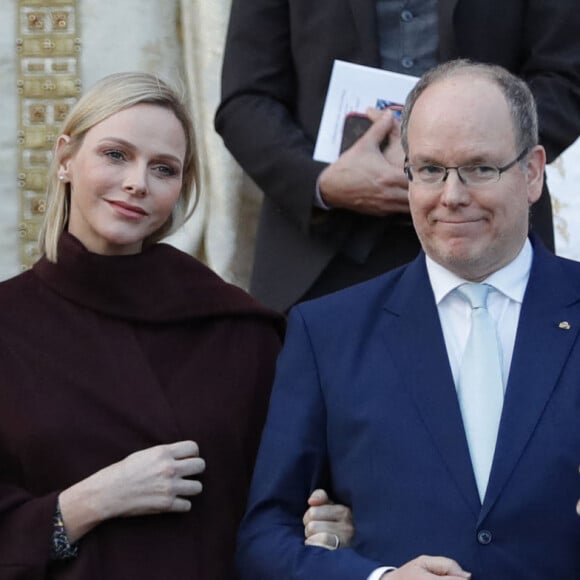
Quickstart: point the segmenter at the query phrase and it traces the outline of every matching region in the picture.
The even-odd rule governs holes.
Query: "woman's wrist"
[[[62,491],[58,498],[62,520],[69,539],[73,543],[77,541],[103,521],[114,516],[106,511],[106,502],[102,502],[102,490],[93,483],[94,475]]]

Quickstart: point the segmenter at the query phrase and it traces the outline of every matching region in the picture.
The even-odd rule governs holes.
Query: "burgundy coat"
[[[57,265],[41,259],[32,270],[0,284],[0,576],[1,580],[63,579],[215,580],[233,577],[233,557],[237,525],[242,516],[283,329],[282,319],[259,305],[239,289],[226,283],[195,259],[161,243],[138,255],[113,257],[91,254],[74,238],[66,233],[61,240]],[[81,539],[78,559],[59,563],[49,562],[52,520],[59,491],[140,449],[186,439],[196,440],[206,464],[203,493],[193,498],[192,510],[185,514],[167,514],[108,520]]]

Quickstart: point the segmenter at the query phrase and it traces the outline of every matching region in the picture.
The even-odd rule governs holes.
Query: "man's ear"
[[[58,137],[55,150],[57,156],[60,160],[58,170],[59,178],[64,181],[69,181],[69,164],[71,157],[70,144],[72,139],[67,135],[63,134]]]
[[[540,198],[544,182],[544,174],[546,162],[546,156],[545,149],[540,145],[536,145],[527,155],[526,160],[525,171],[528,189],[528,201],[531,206],[534,203]]]

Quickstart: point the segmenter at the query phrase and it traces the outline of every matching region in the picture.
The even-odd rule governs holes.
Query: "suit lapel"
[[[349,0],[355,24],[359,37],[360,46],[362,50],[361,61],[368,65],[375,66],[379,66],[380,60],[379,46],[376,15],[376,0]]]
[[[505,399],[495,456],[486,497],[484,502],[481,518],[485,517],[501,493],[534,431],[562,373],[580,327],[580,304],[578,290],[571,287],[560,271],[558,261],[542,247],[536,244],[534,261],[522,307]]]
[[[484,504],[480,505],[460,412],[436,307],[426,271],[423,253],[407,268],[395,290],[385,303],[385,320],[383,338],[398,364],[400,375],[412,394],[415,406],[425,425],[438,452],[470,509],[482,521],[490,511],[504,488],[536,427],[555,388],[580,329],[580,293],[570,285],[560,269],[559,262],[541,246],[535,245],[535,256],[529,283],[522,306],[494,460]]]
[[[480,512],[480,505],[459,407],[438,314],[425,266],[424,254],[421,254],[407,269],[396,289],[385,305],[385,327],[384,338],[393,354],[393,358],[399,366],[400,376],[411,392],[417,410],[429,433],[438,452],[470,509],[476,515]]]

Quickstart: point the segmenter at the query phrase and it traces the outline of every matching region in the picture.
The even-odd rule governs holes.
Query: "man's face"
[[[523,165],[518,163],[503,173],[497,182],[474,186],[462,184],[455,169],[450,171],[445,182],[437,185],[423,184],[416,177],[409,185],[410,208],[415,228],[425,251],[433,260],[465,279],[480,281],[508,263],[518,254],[527,236],[529,206],[540,197],[543,180],[544,152],[538,145],[524,158]],[[426,89],[416,102],[408,124],[409,162],[412,166],[428,165],[457,166],[482,164],[501,167],[514,160],[521,152],[516,149],[514,130],[507,103],[499,88],[486,78],[464,75],[440,81]]]

